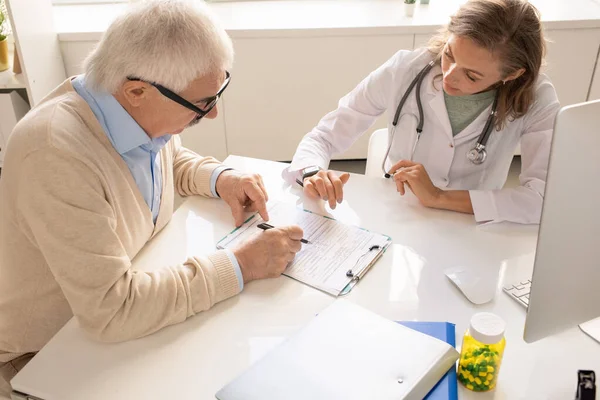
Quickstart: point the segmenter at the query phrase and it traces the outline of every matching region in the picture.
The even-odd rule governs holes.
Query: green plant
[[[1,8],[0,10],[0,41],[2,41],[6,39],[5,28],[4,29],[5,23],[5,16]]]
[[[7,17],[7,12],[5,2],[4,0],[0,0],[0,41],[2,41],[6,39],[6,38],[10,33],[10,28],[9,23]]]
[[[404,0],[404,3],[407,4],[415,4],[416,2],[416,0]]]

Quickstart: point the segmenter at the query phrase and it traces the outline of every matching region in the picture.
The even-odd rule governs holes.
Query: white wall
[[[259,158],[290,161],[301,138],[314,127],[322,116],[336,108],[339,98],[354,88],[358,83],[399,49],[412,49],[413,35],[392,36],[283,38],[246,38],[234,40],[236,56],[231,85],[225,99],[228,150],[231,154],[248,155]],[[344,154],[344,158],[365,158],[369,135],[365,135],[349,150]],[[371,131],[386,125],[382,118]]]
[[[597,58],[596,60],[595,71],[589,95],[588,100],[596,100],[600,99],[600,49],[599,47]]]
[[[600,29],[580,29],[578,30],[556,30],[547,32],[547,62],[544,71],[549,76],[556,88],[557,93],[562,106],[573,104],[586,101],[591,82],[594,74],[596,59],[600,45]]]

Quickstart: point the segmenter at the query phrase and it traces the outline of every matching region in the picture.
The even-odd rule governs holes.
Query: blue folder
[[[396,321],[407,327],[444,341],[454,347],[456,346],[455,324],[445,322],[431,322],[409,321]],[[456,368],[452,367],[447,373],[436,385],[425,398],[425,400],[458,400],[458,394]]]

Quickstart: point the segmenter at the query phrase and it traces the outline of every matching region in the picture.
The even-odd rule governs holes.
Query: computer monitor
[[[524,334],[524,341],[532,342],[600,316],[600,100],[561,108],[556,118],[550,156],[546,186]]]

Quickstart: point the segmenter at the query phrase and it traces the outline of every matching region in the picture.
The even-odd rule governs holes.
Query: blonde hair
[[[230,39],[224,30],[220,28],[204,4],[180,0],[150,0],[137,3],[113,22],[97,46],[84,62],[86,82],[96,89],[114,93],[130,76],[160,84],[176,92],[184,91],[194,79],[213,73],[218,73],[230,68],[233,60],[233,47]]]
[[[545,44],[539,12],[532,4],[522,0],[470,0],[460,8],[456,14],[451,17],[449,24],[429,41],[429,50],[440,60],[449,36],[453,34],[471,39],[480,46],[497,55],[501,61],[503,78],[523,68],[525,72],[521,76],[498,87],[499,94],[495,127],[500,131],[506,122],[524,116],[535,100],[535,85],[545,56]]]

